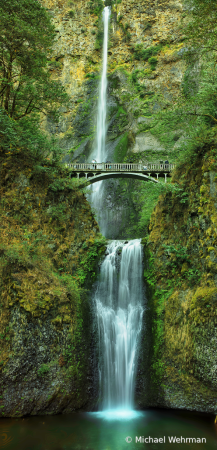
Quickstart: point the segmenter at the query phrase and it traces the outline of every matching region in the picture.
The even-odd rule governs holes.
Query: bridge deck
[[[70,163],[65,165],[74,172],[83,172],[104,173],[108,173],[109,171],[114,172],[120,172],[127,171],[136,173],[136,172],[145,174],[149,172],[154,173],[152,172],[159,173],[169,173],[175,168],[175,164],[155,164],[149,163],[146,165],[141,164],[125,163],[73,163],[75,164]]]

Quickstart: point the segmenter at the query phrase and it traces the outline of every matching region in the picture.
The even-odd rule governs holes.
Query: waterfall
[[[99,89],[98,105],[97,120],[97,125],[96,146],[91,155],[91,159],[94,158],[98,163],[102,162],[106,162],[106,152],[105,143],[107,130],[106,123],[107,106],[106,104],[107,82],[107,65],[108,43],[108,34],[109,26],[110,8],[106,6],[103,11],[104,34],[103,49],[103,65],[101,79]],[[103,209],[103,203],[104,199],[103,194],[103,182],[99,182],[91,188],[90,198],[90,202],[97,214],[97,220],[100,226],[101,231],[105,236],[106,232],[106,222],[104,216],[100,214]]]
[[[114,418],[114,411],[132,415],[135,383],[137,347],[142,326],[143,306],[142,271],[142,248],[139,240],[133,240],[126,243],[119,241],[113,241],[108,245],[105,259],[101,266],[100,278],[98,282],[94,298],[98,325],[100,363],[99,372],[101,404],[101,409],[108,415],[110,411]],[[101,80],[99,88],[96,146],[91,156],[98,162],[105,162],[107,157],[105,144],[106,136],[106,112],[107,70],[108,36],[110,9],[106,6],[103,12],[104,32],[103,55],[103,66]],[[97,213],[97,219],[102,233],[106,236],[106,215],[104,209],[103,182],[99,182],[91,188],[90,199],[91,203]]]
[[[106,115],[107,111],[106,102],[107,80],[107,65],[108,43],[108,31],[110,11],[109,7],[105,7],[103,13],[104,31],[103,54],[103,67],[100,86],[99,95],[98,105],[97,124],[97,143],[96,158],[97,162],[105,162],[106,154],[105,148],[106,128]]]
[[[102,410],[106,411],[111,410],[113,415],[114,410],[129,411],[133,410],[133,403],[135,382],[137,347],[142,326],[143,306],[142,271],[142,248],[139,239],[124,243],[120,241],[112,241],[107,248],[107,254],[101,267],[100,276],[95,295],[95,299],[99,336],[99,346],[101,358],[100,369],[100,389],[102,400]]]

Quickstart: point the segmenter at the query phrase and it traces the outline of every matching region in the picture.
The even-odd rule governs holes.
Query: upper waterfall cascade
[[[101,78],[99,90],[98,109],[97,116],[97,128],[96,143],[96,147],[92,153],[92,157],[99,162],[106,161],[106,147],[105,145],[107,129],[106,123],[107,107],[106,103],[107,93],[107,65],[108,43],[109,26],[110,8],[106,6],[103,11],[104,34],[103,49],[103,65]],[[101,232],[106,236],[106,221],[102,215],[100,214],[103,208],[103,190],[102,181],[99,181],[94,189],[91,190],[90,197],[90,201],[93,207],[97,213],[97,219],[100,226]]]
[[[107,64],[108,42],[108,31],[109,23],[110,11],[109,7],[105,7],[103,12],[104,32],[103,55],[103,67],[100,86],[98,106],[97,125],[97,147],[96,158],[97,162],[105,161],[106,155],[105,145],[106,133],[107,132],[106,127],[106,119],[107,111],[106,102],[107,80]]]

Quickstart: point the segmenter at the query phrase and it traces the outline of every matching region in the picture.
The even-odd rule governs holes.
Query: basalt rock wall
[[[217,258],[216,254],[217,232],[217,206],[216,202],[217,184],[217,169],[215,156],[211,149],[207,148],[199,151],[193,162],[186,164],[174,173],[173,180],[183,189],[179,195],[170,193],[161,197],[151,217],[149,238],[145,240],[145,251],[147,259],[145,276],[149,301],[146,316],[148,330],[152,329],[152,333],[144,333],[143,343],[141,350],[137,390],[137,401],[140,407],[151,406],[184,409],[216,413],[217,409],[217,370],[216,361],[217,319],[216,311],[217,293]],[[149,368],[148,377],[143,376],[147,371],[147,363]]]
[[[108,112],[107,151],[108,159],[117,162],[127,161],[144,163],[168,159],[173,163],[177,154],[182,131],[177,130],[173,148],[169,150],[161,141],[161,136],[152,133],[152,120],[163,107],[174,101],[179,93],[186,67],[183,57],[185,48],[180,23],[186,13],[181,2],[177,1],[123,0],[121,1],[112,1],[109,34],[108,67],[108,83],[107,102]],[[56,39],[50,64],[50,70],[53,77],[61,80],[70,96],[70,108],[61,110],[61,119],[57,125],[46,119],[41,123],[45,131],[59,137],[64,156],[62,162],[77,161],[84,162],[90,160],[90,155],[94,153],[96,129],[97,106],[102,60],[103,26],[102,21],[102,9],[93,8],[89,1],[61,1],[43,0],[42,2],[49,12],[56,27]],[[109,231],[107,237],[111,239],[141,237],[142,233],[135,225],[138,221],[142,205],[140,195],[133,195],[133,191],[139,193],[140,187],[139,182],[110,181],[105,183],[105,206]],[[99,0],[92,4],[104,6],[104,3]],[[130,218],[127,225],[126,217]]]
[[[0,191],[1,195],[0,208],[0,336],[0,413],[2,417],[10,417],[31,415],[65,413],[80,409],[92,409],[97,403],[98,398],[97,381],[97,356],[95,352],[96,331],[91,295],[91,290],[97,271],[98,264],[105,249],[105,240],[101,235],[90,207],[84,195],[68,177],[68,172],[54,163],[45,160],[40,166],[32,163],[31,155],[18,152],[0,153]]]

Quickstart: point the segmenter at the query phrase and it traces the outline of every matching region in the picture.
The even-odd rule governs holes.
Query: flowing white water
[[[96,158],[97,162],[105,162],[106,154],[105,148],[106,128],[106,117],[107,111],[106,102],[107,80],[107,65],[108,43],[108,29],[109,23],[110,11],[109,7],[105,7],[103,13],[104,31],[103,54],[103,67],[101,81],[100,86],[98,106],[97,125],[97,143]]]
[[[97,119],[97,124],[96,147],[92,153],[91,158],[95,159],[98,163],[102,162],[106,162],[106,148],[105,144],[107,129],[106,123],[107,107],[107,65],[108,43],[108,37],[109,23],[110,11],[109,7],[105,7],[103,11],[104,34],[103,51],[103,66],[101,80],[99,88],[98,108]],[[100,226],[101,231],[105,236],[106,232],[106,222],[103,214],[101,215],[103,208],[103,182],[99,182],[91,188],[90,201],[97,214],[97,219]]]
[[[142,272],[142,248],[139,240],[132,240],[125,244],[120,241],[114,241],[109,244],[107,250],[108,253],[101,267],[101,272],[95,296],[99,336],[100,353],[103,361],[100,370],[100,378],[102,402],[102,409],[109,415],[113,416],[115,410],[121,411],[121,415],[128,417],[133,408],[134,389],[135,385],[136,363],[137,347],[142,325],[143,307]]]

